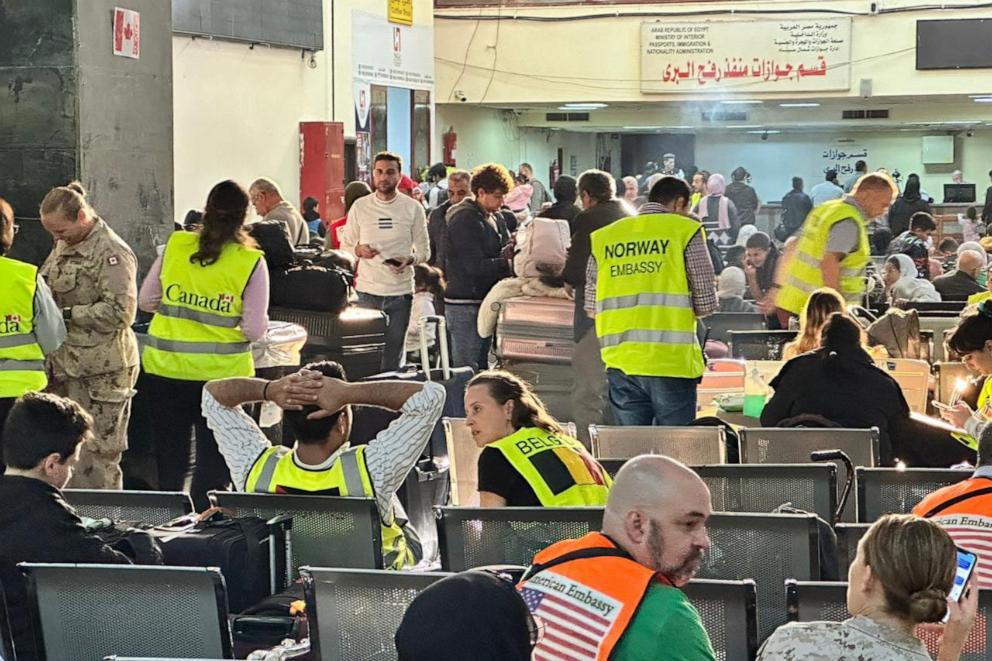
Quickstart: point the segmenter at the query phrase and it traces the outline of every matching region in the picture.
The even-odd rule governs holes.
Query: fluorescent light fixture
[[[973,97],[972,100],[977,103],[992,103],[992,95],[989,96]]]
[[[600,109],[608,107],[607,103],[590,102],[588,103],[566,103],[559,107],[560,110],[591,110]]]
[[[622,126],[623,130],[684,130],[694,128],[691,126],[670,126],[652,125],[650,126]]]
[[[817,102],[797,102],[793,103],[780,103],[779,106],[783,108],[806,108],[819,107],[821,104]]]
[[[782,132],[779,130],[750,130],[746,133],[753,134],[765,135],[778,134]]]
[[[753,99],[733,99],[729,100],[724,100],[719,103],[726,105],[755,105],[762,104],[764,101]]]
[[[760,125],[731,125],[726,128],[741,129],[756,129],[763,127]]]
[[[949,121],[944,121],[936,122],[933,124],[944,125],[973,125],[982,123],[980,120],[951,120]]]

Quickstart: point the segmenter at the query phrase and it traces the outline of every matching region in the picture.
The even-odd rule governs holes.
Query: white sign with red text
[[[732,93],[846,90],[850,88],[851,18],[830,17],[819,19],[750,21],[713,21],[693,23],[647,22],[641,24],[641,91],[645,93],[678,93],[716,91]]]
[[[113,35],[113,54],[134,59],[139,59],[140,53],[140,15],[137,11],[119,8],[114,8]]]

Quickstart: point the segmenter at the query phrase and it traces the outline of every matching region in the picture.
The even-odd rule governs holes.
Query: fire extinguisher
[[[456,164],[457,134],[450,125],[448,131],[444,133],[442,137],[443,143],[443,162],[445,166],[454,167]]]
[[[549,181],[551,182],[551,186],[555,186],[554,185],[560,175],[560,167],[556,159],[551,164],[549,170]]]

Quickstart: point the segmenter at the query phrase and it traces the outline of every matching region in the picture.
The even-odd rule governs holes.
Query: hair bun
[[[910,613],[914,622],[936,622],[943,618],[947,610],[947,593],[942,590],[929,588],[918,591],[910,595]]]
[[[66,186],[64,187],[77,193],[81,196],[85,198],[87,194],[87,192],[83,185],[78,180],[66,184]]]

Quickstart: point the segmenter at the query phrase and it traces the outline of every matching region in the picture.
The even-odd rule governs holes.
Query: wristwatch
[[[62,308],[62,316],[65,321],[71,320],[72,316],[72,306]]]

